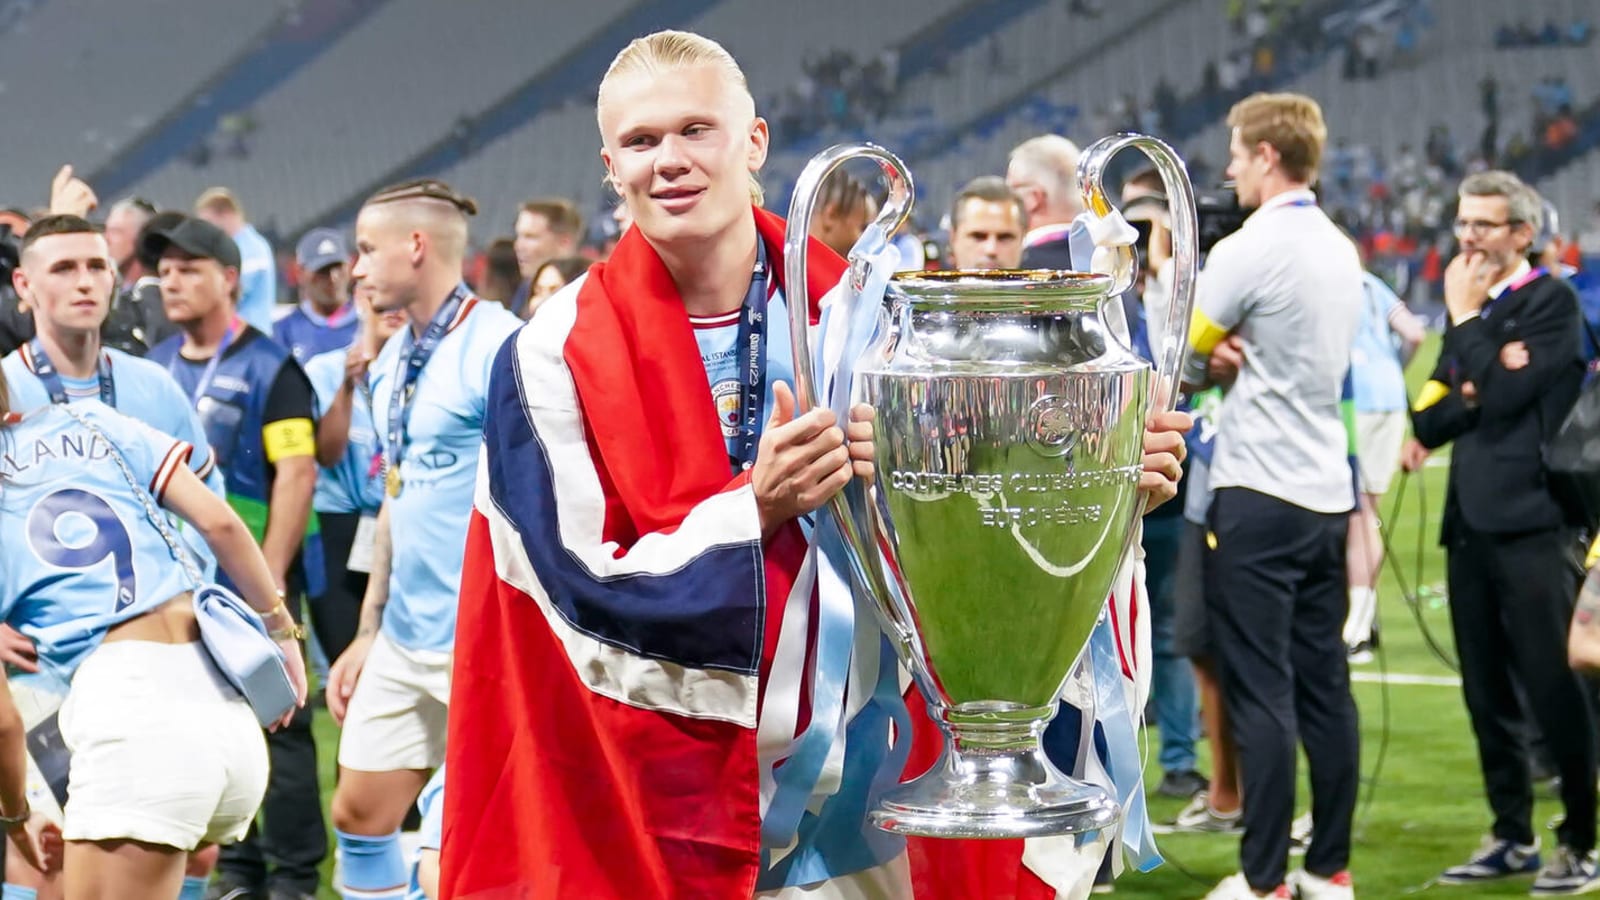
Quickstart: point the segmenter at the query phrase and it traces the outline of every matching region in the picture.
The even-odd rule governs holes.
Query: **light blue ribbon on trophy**
[[[1122,683],[1124,679],[1109,617],[1102,616],[1092,633],[1089,645],[1091,672],[1095,695],[1096,719],[1105,738],[1107,751],[1105,765],[1124,812],[1121,840],[1134,866],[1141,872],[1149,872],[1161,864],[1162,858],[1155,845],[1148,814],[1142,771],[1142,763],[1132,712],[1129,708]]]
[[[847,725],[847,747],[840,787],[814,814],[803,817],[798,830],[796,848],[758,881],[759,890],[812,884],[881,865],[906,851],[903,838],[869,824],[867,814],[883,793],[897,784],[909,751],[910,719],[900,693],[897,657],[885,638],[880,637],[878,684],[871,702],[853,717]],[[892,721],[897,739],[892,748],[886,738]],[[870,618],[870,611],[858,610]]]
[[[774,790],[762,821],[762,844],[768,851],[794,846],[768,875],[781,882],[771,886],[764,877],[759,887],[806,884],[882,864],[903,851],[903,841],[866,825],[867,802],[896,783],[909,751],[910,722],[900,695],[894,653],[885,645],[880,651],[874,697],[846,724],[846,699],[858,623],[872,623],[853,581],[845,540],[829,509],[821,509],[810,535],[811,553],[820,553],[817,566],[817,635],[811,686],[810,720],[786,759],[773,769]],[[857,262],[825,300],[814,347],[820,401],[835,411],[841,426],[848,421],[855,362],[876,335],[888,280],[899,257],[879,226],[869,226],[850,254]],[[842,770],[831,795],[807,817],[830,760],[838,760]],[[888,722],[895,722],[897,743],[891,750],[887,742]]]

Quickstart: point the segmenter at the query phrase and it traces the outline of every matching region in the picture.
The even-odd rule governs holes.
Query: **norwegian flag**
[[[634,229],[610,259],[541,307],[536,320],[501,348],[491,380],[477,493],[463,568],[451,713],[441,887],[451,898],[750,898],[762,865],[757,726],[763,679],[806,544],[793,522],[764,542],[748,475],[730,478],[726,451],[690,324],[665,266]],[[814,243],[807,290],[814,304],[844,274],[842,260]],[[758,209],[755,218],[771,259],[781,259],[782,221]]]

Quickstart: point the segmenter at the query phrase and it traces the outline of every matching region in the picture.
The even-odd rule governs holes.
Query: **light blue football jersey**
[[[388,498],[392,565],[382,628],[393,641],[405,649],[444,652],[453,648],[460,571],[463,563],[465,537],[473,504],[489,376],[494,359],[502,344],[524,322],[499,304],[478,300],[464,304],[456,326],[443,336],[417,380],[409,417],[408,435],[400,467],[402,490],[397,498]],[[389,405],[415,338],[409,326],[389,339],[368,372],[372,389],[373,425],[381,443],[387,443]]]
[[[105,348],[104,352],[109,356],[115,406],[119,412],[193,445],[189,467],[221,497],[224,485],[202,425],[189,400],[167,370],[159,365],[113,348]],[[51,400],[47,387],[35,372],[24,346],[0,359],[7,383],[11,410],[26,411],[50,404]],[[90,379],[61,379],[69,402],[100,398],[98,375]]]
[[[690,317],[702,363],[706,371],[718,420],[731,462],[735,460],[743,436],[739,418],[744,374],[737,346],[741,309],[718,317]],[[781,291],[774,285],[770,293],[765,319],[766,390],[765,404],[757,423],[758,431],[763,430],[775,407],[773,385],[781,380],[793,391],[795,384],[789,329],[789,313]]]
[[[60,407],[46,404],[0,430],[0,533],[7,536],[0,546],[0,613],[7,623],[36,642],[42,666],[66,679],[112,626],[144,614],[193,586],[102,439]],[[72,405],[120,449],[137,480],[158,500],[177,466],[185,465],[192,446],[90,399]]]
[[[334,467],[320,467],[313,506],[318,513],[376,513],[382,501],[383,483],[379,443],[366,393],[358,389],[353,395],[347,448],[344,456]],[[341,349],[316,355],[305,363],[304,370],[316,393],[319,410],[325,412],[333,403],[344,379],[347,351]]]
[[[109,358],[114,404],[118,411],[193,446],[188,465],[218,497],[225,497],[225,479],[206,438],[203,424],[173,377],[164,367],[113,348],[102,348]],[[6,377],[11,408],[19,412],[50,404],[49,388],[37,374],[29,345],[25,344],[0,361]],[[174,519],[177,528],[207,578],[214,578],[218,564],[208,545]],[[101,398],[99,374],[86,380],[61,376],[62,386],[69,402]]]

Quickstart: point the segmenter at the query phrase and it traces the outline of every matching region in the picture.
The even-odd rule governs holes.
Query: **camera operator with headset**
[[[1212,464],[1204,581],[1212,653],[1220,671],[1224,702],[1238,748],[1243,799],[1240,872],[1221,881],[1207,900],[1286,895],[1291,888],[1307,900],[1340,900],[1354,897],[1348,869],[1352,823],[1358,787],[1359,734],[1342,631],[1348,607],[1344,536],[1355,500],[1341,402],[1362,300],[1362,270],[1355,246],[1320,209],[1310,189],[1327,135],[1317,102],[1297,94],[1255,94],[1236,104],[1229,113],[1231,162],[1228,169],[1241,205],[1256,208],[1239,231],[1212,247],[1201,277],[1190,340],[1195,351],[1186,382],[1204,384],[1210,354],[1230,340],[1242,349],[1238,375],[1220,405]],[[1296,738],[1303,743],[1309,764],[1315,831],[1301,871],[1286,872],[1295,797]]]

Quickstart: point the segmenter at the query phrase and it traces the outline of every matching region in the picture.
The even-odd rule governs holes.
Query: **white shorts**
[[[1381,496],[1387,492],[1399,465],[1399,459],[1408,424],[1408,417],[1405,410],[1356,414],[1357,434],[1356,442],[1362,492]]]
[[[340,767],[357,771],[378,772],[433,769],[444,763],[450,683],[451,657],[448,653],[406,650],[380,632],[372,647],[351,698],[343,727],[338,759]]]
[[[200,643],[168,644],[139,641],[119,641],[101,645],[80,665],[59,715],[62,737],[71,754],[63,831],[67,841],[134,840],[189,851],[204,843],[231,843],[243,839],[263,800],[270,771],[264,734],[247,702],[224,680]]]

